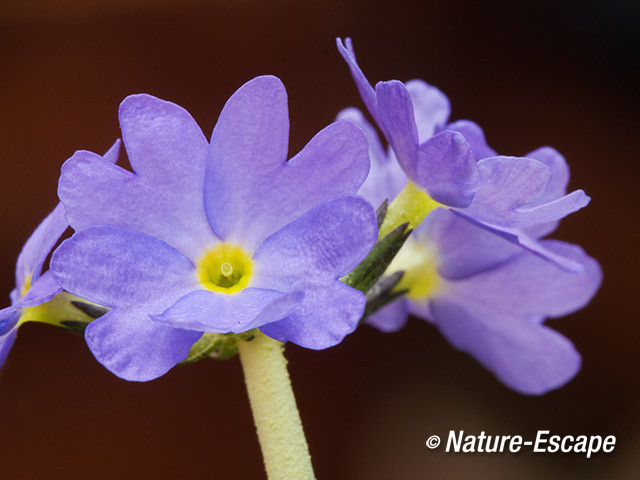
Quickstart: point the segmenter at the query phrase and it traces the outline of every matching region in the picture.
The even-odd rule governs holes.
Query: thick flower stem
[[[419,225],[430,212],[441,205],[430,197],[427,193],[423,191],[412,182],[410,180],[405,187],[389,205],[385,218],[379,232],[379,238],[383,238],[389,233],[401,224],[409,223],[409,229],[413,230]]]
[[[238,340],[238,347],[251,407],[267,474],[269,480],[311,480],[315,478],[312,467],[310,455],[293,393],[287,368],[287,362],[283,354],[283,344],[257,331],[257,336],[250,341]]]

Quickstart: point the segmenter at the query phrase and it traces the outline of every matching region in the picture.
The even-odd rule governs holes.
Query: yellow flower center
[[[237,292],[247,287],[252,273],[252,262],[250,257],[240,248],[236,246],[223,243],[206,252],[197,263],[197,273],[198,279],[204,288],[212,291],[229,294]]]
[[[399,271],[405,271],[400,283],[396,286],[396,290],[408,290],[406,296],[410,299],[416,301],[423,301],[430,297],[442,283],[437,271],[437,264],[435,250],[427,245],[409,238],[392,262],[387,270],[387,273],[393,273]]]

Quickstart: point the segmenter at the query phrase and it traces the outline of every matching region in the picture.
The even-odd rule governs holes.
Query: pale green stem
[[[389,205],[384,221],[380,229],[379,234],[380,239],[402,224],[409,223],[409,229],[415,229],[432,210],[442,205],[432,199],[429,195],[414,184],[410,180],[405,187]]]
[[[287,368],[287,362],[283,354],[283,344],[259,332],[251,341],[238,340],[238,348],[245,377],[245,381],[266,469],[268,480],[311,480],[315,478],[312,467],[310,455],[293,393]]]

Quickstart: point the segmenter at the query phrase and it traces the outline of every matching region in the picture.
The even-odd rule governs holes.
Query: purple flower
[[[54,305],[50,308],[45,308],[45,304],[50,301],[62,291],[54,279],[50,271],[43,272],[44,263],[52,249],[69,226],[65,218],[63,205],[58,204],[50,214],[44,219],[27,240],[18,257],[15,274],[16,287],[10,294],[12,305],[0,310],[0,366],[3,364],[15,340],[18,327],[23,323],[29,321],[38,321],[48,323],[55,323],[57,313],[62,305]],[[120,143],[118,140],[104,156],[105,161],[113,163],[117,161]]]
[[[378,83],[374,90],[357,64],[350,39],[346,39],[346,48],[338,38],[338,48],[348,65],[364,102],[375,121],[386,137],[400,166],[410,181],[442,206],[448,206],[459,215],[474,223],[559,264],[568,269],[575,269],[575,263],[566,261],[546,249],[526,235],[527,228],[541,224],[550,224],[585,206],[590,200],[581,189],[567,195],[548,197],[549,189],[553,188],[551,171],[539,157],[526,158],[499,156],[486,143],[482,130],[475,123],[464,120],[447,124],[450,112],[449,101],[439,90],[417,79],[405,84],[396,80]]]
[[[71,292],[112,309],[90,324],[86,331],[87,344],[98,360],[116,375],[129,380],[147,380],[159,377],[184,358],[203,332],[243,332],[255,328],[276,339],[315,349],[331,347],[356,328],[364,309],[365,295],[338,281],[368,253],[377,237],[375,212],[364,199],[354,196],[368,174],[367,139],[351,121],[337,121],[320,132],[293,158],[287,161],[289,124],[286,91],[278,78],[266,76],[249,81],[227,101],[208,143],[192,117],[181,107],[144,94],[125,98],[119,112],[124,142],[134,173],[109,164],[90,152],[78,152],[63,165],[58,194],[67,211],[67,219],[77,233],[54,253],[51,268],[58,283]]]
[[[413,233],[386,272],[405,271],[398,289],[408,289],[406,297],[396,300],[368,318],[367,322],[385,332],[399,330],[406,322],[410,313],[434,324],[455,347],[470,354],[508,386],[522,393],[540,394],[563,385],[576,374],[580,366],[580,356],[570,341],[543,324],[546,318],[565,315],[585,306],[598,289],[601,281],[601,271],[597,262],[585,254],[580,247],[553,240],[534,240],[553,232],[558,222],[543,223],[526,228],[528,236],[545,251],[579,266],[578,272],[568,272],[446,209],[433,210]],[[371,172],[359,192],[373,203],[395,198],[407,181],[403,172],[397,167],[393,157],[385,154],[375,133],[357,110],[351,108],[339,115],[357,122],[366,132],[370,142]],[[539,202],[548,202],[565,195],[569,177],[569,169],[563,157],[551,147],[543,147],[527,155],[545,164],[551,172],[551,179]]]
[[[383,331],[393,331],[403,327],[409,313],[433,323],[453,346],[468,353],[511,388],[524,394],[541,394],[561,386],[573,378],[580,368],[580,356],[570,341],[542,323],[549,317],[553,318],[568,314],[585,306],[596,292],[601,282],[601,271],[598,263],[577,246],[554,240],[542,240],[544,247],[583,266],[581,273],[564,272],[554,264],[523,250],[443,209],[433,212],[413,234],[390,267],[389,272],[402,270],[406,273],[397,288],[408,289],[407,296],[388,305],[369,318],[368,322]]]

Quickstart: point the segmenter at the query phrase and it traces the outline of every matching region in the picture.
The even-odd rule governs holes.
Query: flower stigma
[[[250,257],[239,247],[229,244],[223,243],[207,251],[200,259],[197,263],[197,273],[198,279],[202,286],[208,290],[222,293],[231,294],[239,291],[247,287],[252,273],[252,262]]]

